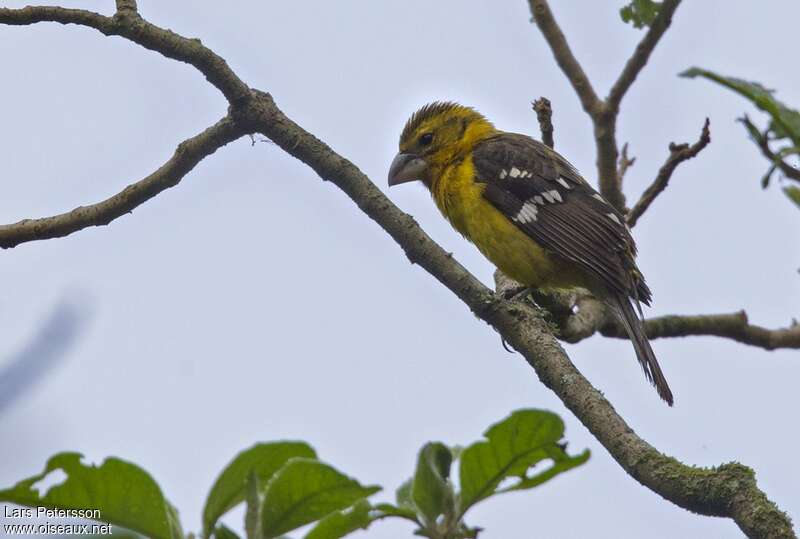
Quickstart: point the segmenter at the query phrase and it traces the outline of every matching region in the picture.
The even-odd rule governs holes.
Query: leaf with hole
[[[546,411],[529,409],[516,411],[507,418],[491,426],[484,434],[486,440],[477,442],[464,449],[460,457],[459,471],[461,491],[459,497],[461,515],[474,504],[496,493],[532,488],[567,470],[584,463],[589,457],[588,450],[577,456],[569,456],[559,443],[564,433],[564,424],[557,415]],[[553,466],[530,476],[531,468],[542,460],[553,460]],[[499,485],[507,478],[516,478],[516,482],[498,491]]]
[[[21,481],[11,488],[0,490],[0,502],[8,502],[29,507],[42,507],[76,510],[99,510],[99,520],[124,527],[155,539],[181,539],[183,535],[174,507],[167,501],[158,485],[147,472],[133,464],[113,457],[106,459],[100,466],[81,464],[82,455],[78,453],[60,453],[49,459],[42,473]],[[66,480],[45,490],[37,490],[36,484],[59,470],[66,475]]]

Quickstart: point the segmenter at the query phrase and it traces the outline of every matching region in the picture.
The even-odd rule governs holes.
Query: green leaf
[[[800,208],[800,188],[793,186],[788,186],[783,188],[783,190],[787,197],[795,203]]]
[[[556,475],[586,461],[589,455],[588,451],[576,457],[569,457],[558,443],[564,432],[563,422],[555,413],[539,410],[519,410],[500,422],[490,427],[484,434],[487,440],[476,442],[463,450],[460,460],[460,510],[462,516],[469,507],[495,493],[534,487]],[[528,475],[529,469],[543,459],[553,459],[554,466],[533,476]],[[498,487],[505,478],[520,478],[515,484],[499,491]]]
[[[317,458],[314,449],[304,442],[292,441],[260,443],[248,449],[241,452],[228,464],[218,477],[208,495],[203,512],[204,535],[207,536],[221,516],[244,500],[246,491],[248,477],[251,472],[255,474],[261,485],[266,485],[269,480],[290,458],[297,457]]]
[[[412,521],[419,524],[416,512],[413,508],[401,506],[400,507],[385,503],[381,503],[374,506],[374,509],[383,515],[397,517]]]
[[[108,458],[99,466],[81,464],[81,453],[60,453],[49,459],[42,473],[19,482],[13,487],[0,491],[0,502],[8,502],[29,507],[40,507],[74,510],[99,510],[99,517],[90,516],[86,518],[118,525],[157,539],[178,539],[184,536],[177,518],[177,512],[164,497],[158,485],[147,472],[135,465],[116,458]],[[55,470],[60,470],[68,477],[64,482],[52,487],[46,492],[40,492],[33,486]]]
[[[261,536],[260,527],[260,519],[261,501],[259,481],[255,472],[251,471],[247,479],[246,492],[245,497],[246,501],[245,520],[245,529],[247,539],[259,539]]]
[[[399,507],[415,510],[416,508],[412,499],[411,494],[413,479],[409,479],[399,486],[395,492],[396,502]]]
[[[702,77],[717,83],[732,90],[748,99],[756,106],[770,115],[771,119],[771,128],[776,138],[790,138],[793,146],[800,146],[800,112],[790,108],[774,98],[773,92],[758,83],[732,77],[725,77],[704,69],[694,67],[683,72],[680,76],[689,78]]]
[[[359,529],[365,529],[371,524],[372,520],[370,513],[371,507],[368,501],[362,499],[352,507],[342,511],[333,512],[318,522],[303,539],[339,539]]]
[[[240,539],[239,535],[229,528],[223,524],[218,524],[214,530],[213,534],[215,539]]]
[[[528,475],[521,479],[515,484],[503,489],[496,490],[496,493],[501,493],[534,488],[560,474],[584,463],[590,458],[590,452],[587,448],[581,454],[573,456],[568,455],[564,450],[559,447],[556,451],[552,451],[549,456],[553,461],[553,466],[533,475]]]
[[[324,517],[330,513],[346,508],[380,490],[379,486],[363,486],[355,480],[344,475],[332,467],[319,461],[307,458],[293,458],[272,477],[266,488],[261,512],[262,520],[262,532],[266,538],[272,538]]]
[[[661,8],[663,3],[651,0],[632,0],[629,4],[620,9],[620,15],[624,23],[631,23],[635,28],[640,29],[646,26],[648,27],[653,23]]]
[[[452,489],[448,481],[452,459],[452,453],[447,446],[439,442],[431,442],[423,446],[418,455],[417,465],[411,488],[411,498],[416,508],[429,523],[434,523],[439,515],[444,515],[452,501]]]

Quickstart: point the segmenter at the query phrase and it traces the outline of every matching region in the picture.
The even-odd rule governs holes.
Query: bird
[[[570,162],[554,150],[529,136],[500,130],[488,119],[473,108],[449,101],[437,101],[425,105],[411,115],[401,132],[398,152],[388,170],[389,187],[420,180],[428,189],[437,207],[454,228],[477,247],[480,252],[502,272],[528,288],[543,289],[586,289],[605,304],[629,337],[645,376],[668,405],[673,406],[673,396],[644,330],[641,304],[650,305],[652,294],[635,262],[637,248],[624,216],[590,185]]]

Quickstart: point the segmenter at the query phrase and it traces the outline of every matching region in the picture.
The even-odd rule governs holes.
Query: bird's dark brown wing
[[[556,152],[531,138],[523,135],[504,133],[479,142],[474,149],[473,159],[478,181],[486,184],[484,197],[534,240],[549,251],[567,260],[575,263],[600,280],[609,290],[648,304],[652,295],[635,265],[636,248],[623,216],[610,205],[584,180],[573,166]]]

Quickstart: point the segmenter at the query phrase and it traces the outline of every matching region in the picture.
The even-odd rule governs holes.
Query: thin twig
[[[554,148],[554,139],[553,134],[554,130],[552,122],[552,107],[550,102],[546,97],[541,97],[532,103],[533,110],[536,112],[537,118],[540,128],[542,142],[550,148]]]
[[[636,161],[636,157],[630,158],[628,155],[628,143],[626,142],[623,146],[621,150],[618,165],[618,184],[621,191],[625,175],[630,167],[634,165]]]
[[[746,312],[742,310],[734,313],[699,315],[670,315],[652,318],[645,321],[645,329],[649,339],[696,336],[715,336],[733,340],[740,343],[769,350],[786,349],[800,349],[800,326],[795,321],[787,327],[772,330],[756,325],[750,324]],[[623,328],[610,324],[601,328],[600,333],[605,336],[612,337],[627,338]]]
[[[537,24],[548,43],[558,64],[569,80],[578,96],[585,111],[590,114],[595,114],[600,104],[600,101],[582,67],[573,54],[565,37],[554,17],[546,0],[529,0],[530,9]]]
[[[605,102],[611,110],[618,111],[620,102],[648,61],[658,43],[670,25],[674,14],[682,0],[664,0],[657,16],[629,59],[617,80],[612,87]]]
[[[627,223],[632,228],[661,192],[666,188],[673,173],[679,164],[696,156],[710,143],[710,122],[706,117],[699,140],[691,145],[687,143],[680,144],[670,143],[669,148],[670,154],[665,163],[660,169],[654,181],[644,192],[641,197],[628,214]]]
[[[212,154],[218,149],[244,135],[244,131],[230,117],[226,116],[212,126],[195,136],[182,142],[177,148],[173,156],[157,170],[143,179],[128,186],[120,192],[105,200],[91,205],[79,207],[69,212],[49,217],[34,219],[26,219],[14,224],[0,225],[0,248],[11,248],[25,242],[62,237],[91,226],[102,226],[130,212],[138,206],[169,188],[173,187],[204,158]]]
[[[130,12],[137,12],[137,4],[136,0],[116,0],[116,7],[117,13]]]
[[[791,166],[773,152],[769,145],[768,130],[763,133],[752,123],[748,116],[746,115],[738,120],[744,125],[751,136],[761,150],[763,155],[770,161],[771,165],[776,167],[788,178],[793,180],[800,181],[800,169]],[[763,184],[767,188],[769,175],[766,175]]]

